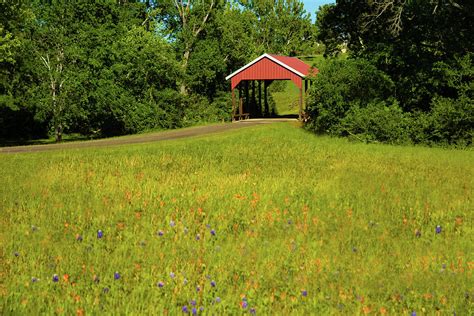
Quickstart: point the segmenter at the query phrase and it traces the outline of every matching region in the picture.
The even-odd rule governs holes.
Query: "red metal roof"
[[[284,56],[264,54],[226,77],[226,80],[232,79],[231,82],[232,90],[243,80],[292,80],[297,86],[301,88],[303,79],[311,72],[312,67],[297,58]],[[313,68],[313,73],[316,74],[318,70]]]
[[[275,58],[285,64],[301,73],[305,76],[307,76],[310,72],[311,66],[310,66],[304,62],[297,58],[293,57],[283,56],[270,54],[272,55],[269,55]]]

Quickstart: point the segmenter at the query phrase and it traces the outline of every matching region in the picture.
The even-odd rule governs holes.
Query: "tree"
[[[167,0],[162,2],[158,6],[161,12],[160,17],[162,23],[165,24],[169,36],[173,37],[177,41],[176,46],[177,50],[181,56],[181,64],[184,72],[187,73],[188,64],[193,50],[200,37],[205,30],[209,22],[215,15],[218,9],[223,4],[223,0],[190,0],[186,1],[178,0]],[[181,94],[187,94],[187,83],[183,81],[180,88]]]

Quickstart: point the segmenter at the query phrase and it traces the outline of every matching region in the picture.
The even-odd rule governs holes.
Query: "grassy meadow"
[[[315,136],[287,122],[255,127],[203,137],[147,144],[39,153],[0,155],[0,314],[49,314],[80,315],[107,313],[122,314],[170,314],[193,313],[211,315],[254,313],[284,315],[331,314],[416,315],[449,314],[465,315],[474,312],[474,233],[473,220],[474,152],[420,147],[401,147],[352,143],[347,140]]]

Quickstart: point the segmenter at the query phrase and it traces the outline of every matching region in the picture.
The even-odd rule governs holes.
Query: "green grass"
[[[285,115],[298,114],[299,106],[299,88],[291,81],[289,80],[284,82],[284,91],[277,91],[271,92],[271,96],[272,96],[275,102],[276,112],[279,115]]]
[[[346,140],[315,136],[289,124],[272,124],[200,138],[100,149],[87,149],[0,156],[0,243],[0,305],[2,314],[136,314],[179,314],[185,304],[191,310],[190,299],[205,308],[204,314],[240,314],[243,296],[258,314],[354,314],[363,313],[405,315],[415,311],[419,314],[470,314],[474,309],[474,250],[473,203],[474,153],[469,151],[357,144]],[[96,238],[99,229],[105,233],[103,239]],[[54,274],[59,275],[59,283],[51,281]],[[441,225],[441,233],[435,234],[436,225]],[[114,280],[116,270],[122,277]],[[161,280],[164,288],[156,287]]]

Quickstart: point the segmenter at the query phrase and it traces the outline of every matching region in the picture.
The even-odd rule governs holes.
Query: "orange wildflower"
[[[63,280],[66,282],[70,281],[69,280],[69,275],[68,274],[64,274],[63,276]]]

